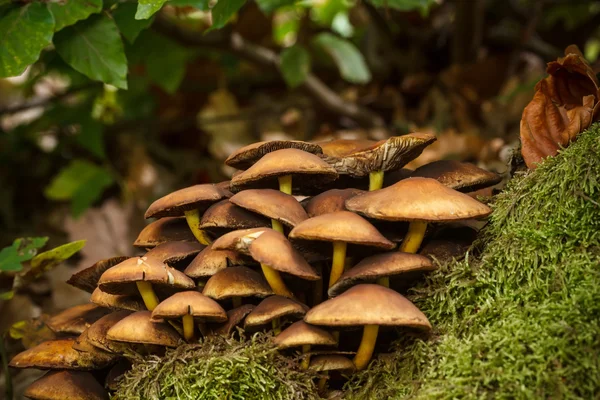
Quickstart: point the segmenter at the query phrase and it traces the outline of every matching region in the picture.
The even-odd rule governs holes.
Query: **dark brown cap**
[[[106,337],[110,340],[132,343],[151,344],[168,347],[177,347],[182,341],[178,333],[167,323],[151,321],[151,311],[138,311],[122,319],[110,328],[107,333]]]
[[[491,213],[490,208],[465,194],[458,192],[443,185],[436,180],[428,178],[408,178],[386,188],[356,196],[346,201],[346,207],[350,210],[372,218],[393,221],[421,221],[434,222],[449,221],[485,217]]]
[[[227,320],[227,315],[224,309],[215,301],[196,291],[187,291],[177,293],[168,298],[163,301],[152,311],[152,320],[177,319],[190,314],[195,319],[204,322],[223,322]]]
[[[122,344],[112,341],[107,338],[107,332],[117,323],[132,313],[131,311],[117,311],[103,317],[90,326],[87,330],[87,336],[86,338],[89,343],[103,350],[110,352],[120,352],[123,348]]]
[[[278,348],[281,349],[306,345],[312,345],[333,346],[337,344],[337,341],[331,333],[319,327],[307,323],[303,321],[297,321],[284,330],[278,335],[273,338],[273,341]]]
[[[293,180],[293,186],[308,189],[325,186],[337,178],[337,171],[316,155],[295,149],[285,149],[269,153],[262,158],[248,169],[233,177],[231,181],[231,188],[234,193],[243,190],[253,188],[278,188],[278,183],[277,178],[281,176],[290,175],[302,178]]]
[[[216,324],[212,326],[212,332],[218,335],[229,336],[233,331],[236,326],[241,325],[246,317],[256,306],[251,304],[244,304],[240,306],[231,310],[227,311],[227,321],[220,324]]]
[[[199,253],[190,263],[183,273],[192,278],[207,278],[230,266],[236,266],[247,265],[252,262],[245,257],[237,252],[230,250],[214,250],[211,244]]]
[[[66,283],[85,291],[91,294],[96,289],[100,276],[108,269],[124,261],[130,257],[118,256],[98,261],[91,266],[73,274]]]
[[[167,195],[153,202],[145,213],[145,218],[158,218],[183,216],[185,211],[198,209],[202,212],[209,206],[214,203],[228,197],[228,192],[213,184],[200,184],[178,190]]]
[[[401,252],[388,252],[390,253],[379,254],[365,258],[353,267],[345,271],[339,279],[328,291],[329,297],[334,297],[340,294],[349,288],[359,283],[368,283],[375,282],[378,278],[413,274],[417,272],[433,271],[435,267],[429,258],[420,255]]]
[[[483,169],[478,167],[473,164],[451,160],[439,160],[422,166],[418,168],[412,173],[411,177],[420,177],[436,179],[444,185],[453,189],[463,192],[468,192],[477,190],[498,184],[503,179],[500,175]]]
[[[346,210],[345,205],[346,200],[365,192],[362,190],[350,188],[346,189],[331,189],[315,196],[309,199],[304,206],[307,213],[310,218],[317,216],[334,212]]]
[[[215,274],[207,281],[202,293],[206,296],[216,300],[221,300],[233,297],[246,297],[251,296],[262,297],[266,297],[273,294],[272,290],[262,276],[258,273],[246,267],[229,267]]]
[[[200,229],[208,231],[218,236],[230,231],[236,230],[271,226],[270,221],[266,218],[239,207],[227,200],[224,200],[209,207],[204,214],[200,222]]]
[[[88,303],[69,308],[50,318],[46,323],[51,330],[57,333],[65,333],[80,334],[93,323],[106,314],[110,313],[110,310],[100,307],[95,304]]]
[[[147,257],[151,257],[156,258],[168,265],[171,265],[195,256],[206,247],[198,242],[182,242],[179,241],[175,242],[166,242],[159,245],[148,251],[145,255]]]
[[[261,158],[268,153],[279,150],[292,148],[297,149],[314,154],[321,154],[322,151],[319,145],[302,141],[282,140],[274,140],[272,141],[267,141],[257,142],[243,147],[237,150],[233,153],[225,160],[225,164],[237,169],[248,169]]]
[[[165,217],[151,223],[144,227],[133,244],[137,247],[148,248],[155,247],[163,243],[173,241],[178,241],[197,242],[197,240],[190,229],[184,217]]]
[[[306,305],[292,299],[279,295],[276,295],[265,298],[246,318],[245,323],[245,327],[258,326],[269,323],[276,318],[289,317],[301,318],[309,309]]]
[[[25,397],[36,400],[108,400],[109,396],[107,392],[91,373],[82,371],[65,371],[51,371],[35,381],[25,390],[24,395]]]
[[[230,198],[230,202],[238,206],[268,218],[276,220],[291,228],[308,218],[305,210],[294,197],[277,190],[271,189],[250,189],[238,193]]]
[[[403,296],[393,290],[377,284],[360,284],[351,288],[339,296],[328,300],[314,307],[306,313],[304,320],[310,324],[336,327],[368,325],[405,326],[427,330],[431,329],[431,325],[426,317],[416,306]]]
[[[140,299],[138,295],[115,295],[103,292],[98,288],[96,288],[90,298],[90,302],[102,307],[118,310],[123,310],[140,311],[146,309],[144,302]]]

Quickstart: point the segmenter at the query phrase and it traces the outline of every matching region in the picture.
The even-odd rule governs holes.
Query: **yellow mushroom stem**
[[[384,175],[384,171],[374,171],[369,173],[369,191],[373,191],[381,189],[383,186]]]
[[[318,389],[321,393],[325,392],[326,388],[327,388],[328,374],[326,371],[326,376],[323,376],[319,378],[318,385]]]
[[[182,317],[184,337],[186,341],[191,342],[194,338],[194,321],[193,316],[188,314]]]
[[[261,268],[265,277],[265,278],[275,294],[290,298],[294,298],[293,293],[288,289],[283,280],[279,272],[266,265],[261,263]]]
[[[184,212],[187,223],[193,234],[200,243],[204,245],[208,245],[212,242],[209,236],[204,231],[199,228],[200,224],[200,217],[201,219],[200,213],[198,209],[190,210]]]
[[[272,227],[272,229],[279,232],[283,234],[284,233],[283,226],[280,222],[274,219],[271,219]]]
[[[279,185],[279,190],[284,193],[291,195],[292,193],[292,175],[286,175],[278,177]]]
[[[363,329],[363,334],[362,339],[357,352],[353,360],[357,370],[361,370],[365,369],[368,365],[371,359],[375,346],[378,333],[379,327],[378,325],[365,325]]]
[[[159,304],[158,298],[152,287],[151,283],[144,281],[137,281],[136,284],[139,292],[146,306],[149,311],[153,311],[155,307]]]
[[[332,266],[330,274],[329,287],[330,288],[336,283],[344,272],[347,244],[346,242],[334,241],[333,244],[333,257]]]
[[[378,284],[382,286],[390,288],[389,287],[389,277],[381,277],[377,279],[377,284]]]
[[[233,296],[232,299],[233,307],[236,308],[240,307],[242,304],[242,300],[240,296]]]
[[[275,336],[279,334],[281,331],[280,319],[278,318],[276,318],[271,321],[272,325],[273,333]]]
[[[409,227],[409,229],[398,251],[409,253],[416,253],[419,249],[424,237],[426,230],[427,226],[427,222],[421,221],[411,221]]]
[[[309,353],[311,349],[311,345],[303,345],[302,348],[302,353],[306,355],[304,357],[302,360],[301,365],[301,369],[306,370],[307,370],[310,364],[310,355],[306,354]]]

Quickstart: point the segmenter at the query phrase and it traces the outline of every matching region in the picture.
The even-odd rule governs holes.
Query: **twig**
[[[62,100],[78,93],[95,87],[100,87],[97,83],[90,84],[78,87],[72,88],[64,92],[51,97],[43,98],[35,98],[29,101],[19,104],[2,108],[0,108],[0,115],[10,114],[14,114],[23,111],[38,107],[44,107],[53,103],[58,102]]]
[[[185,45],[197,47],[208,47],[231,52],[240,57],[264,66],[280,70],[280,58],[273,50],[249,42],[236,32],[218,31],[214,34],[204,35],[199,32],[193,32],[178,26],[169,20],[163,15],[158,15],[153,26],[156,30]],[[375,113],[358,105],[344,100],[317,77],[313,74],[309,74],[303,84],[303,88],[308,92],[320,103],[330,111],[350,118],[364,126],[371,127],[381,127],[385,125],[383,119]]]

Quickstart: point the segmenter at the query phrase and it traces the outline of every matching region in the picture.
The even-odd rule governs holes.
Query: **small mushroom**
[[[242,323],[246,317],[256,306],[252,304],[244,304],[240,306],[227,311],[227,321],[223,323],[219,324],[213,325],[211,330],[213,334],[227,336],[231,335],[234,328]]]
[[[337,340],[331,333],[319,327],[309,324],[304,321],[297,321],[284,330],[272,339],[274,343],[279,349],[284,349],[294,347],[301,347],[304,355],[301,365],[302,369],[307,369],[310,362],[310,357],[309,353],[312,346],[333,346],[337,345]]]
[[[192,291],[186,291],[177,293],[163,301],[152,311],[152,320],[177,319],[181,318],[183,326],[184,338],[189,342],[194,339],[194,321],[202,323],[209,322],[223,322],[227,320],[227,315],[224,309],[218,303],[198,292]]]
[[[92,345],[108,352],[121,352],[124,348],[119,344],[108,339],[107,338],[108,331],[117,323],[132,313],[131,311],[123,310],[121,311],[114,312],[103,317],[90,326],[87,330],[85,339]]]
[[[324,372],[328,375],[330,371],[351,372],[355,370],[355,364],[348,358],[338,354],[329,354],[325,355],[320,355],[313,357],[309,365],[309,369],[320,372]],[[327,382],[328,376],[319,378],[318,387],[321,392],[325,391],[327,387]]]
[[[111,311],[94,304],[88,303],[69,308],[50,318],[46,323],[51,330],[57,333],[65,333],[80,334],[94,322]]]
[[[98,261],[93,265],[75,273],[67,281],[67,283],[89,293],[93,293],[97,286],[100,276],[108,269],[128,259],[130,257],[118,256]]]
[[[190,277],[196,279],[209,278],[218,272],[230,266],[241,266],[249,264],[249,262],[247,258],[237,252],[230,250],[217,250],[213,249],[213,244],[208,246],[195,257],[184,271],[185,274]]]
[[[225,160],[225,164],[234,168],[243,170],[249,168],[260,159],[267,154],[279,150],[292,148],[293,149],[297,149],[314,154],[321,154],[322,151],[320,146],[316,144],[302,141],[290,140],[274,140],[272,141],[265,141],[253,143],[237,150],[233,153]]]
[[[164,217],[149,224],[142,229],[134,243],[134,246],[144,248],[152,248],[166,242],[175,241],[197,242],[197,239],[189,228],[185,218],[177,217]]]
[[[315,196],[309,199],[304,206],[307,213],[310,218],[325,214],[346,210],[345,205],[346,200],[360,194],[365,192],[362,190],[351,188],[346,189],[331,189]]]
[[[241,306],[241,297],[255,296],[258,297],[266,297],[273,294],[272,290],[262,276],[256,272],[246,267],[230,267],[218,272],[207,281],[202,293],[206,296],[216,300],[222,300],[232,298],[235,307]]]
[[[36,400],[108,400],[109,396],[107,392],[91,373],[82,371],[50,371],[32,383],[24,392],[25,397]]]
[[[203,215],[199,225],[201,229],[210,232],[216,236],[220,236],[228,232],[243,229],[266,227],[270,226],[269,220],[246,210],[232,203],[228,200],[223,200],[209,207]]]
[[[109,329],[106,336],[107,339],[121,342],[134,343],[139,343],[149,345],[155,345],[167,347],[176,347],[181,343],[181,339],[178,333],[172,327],[165,323],[161,322],[156,322],[152,320],[150,311],[138,311],[122,319]]]
[[[178,241],[174,242],[165,242],[149,250],[145,255],[147,257],[153,257],[170,266],[195,256],[203,250],[206,246],[197,242],[187,242],[183,241],[181,242]]]
[[[130,295],[115,295],[103,292],[97,287],[93,292],[90,298],[90,302],[102,307],[118,310],[123,310],[140,311],[145,309],[145,304],[139,297]]]
[[[283,296],[276,295],[265,298],[246,318],[245,323],[245,328],[259,326],[271,323],[273,328],[274,334],[276,335],[281,332],[280,319],[284,317],[303,317],[309,308],[305,305],[292,299]]]
[[[405,297],[394,291],[381,285],[371,284],[360,284],[351,288],[339,296],[324,302],[312,308],[305,316],[304,321],[310,324],[333,327],[356,326],[363,326],[363,337],[354,360],[357,369],[362,370],[367,366],[373,354],[380,325],[395,326],[406,326],[430,331],[431,326],[425,315]]]
[[[416,169],[411,175],[411,177],[419,177],[436,179],[445,186],[461,192],[470,192],[496,185],[502,180],[501,176],[497,174],[478,167],[470,163],[461,162],[453,160],[439,160],[424,165]]]

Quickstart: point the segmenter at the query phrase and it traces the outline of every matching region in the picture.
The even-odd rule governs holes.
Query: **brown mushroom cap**
[[[51,371],[35,381],[24,391],[24,396],[36,400],[108,400],[109,396],[107,392],[91,373],[82,371]]]
[[[192,278],[206,278],[215,274],[219,271],[231,266],[239,266],[249,264],[249,261],[243,255],[231,250],[214,250],[212,243],[199,253],[190,263],[183,273]]]
[[[305,220],[290,232],[289,237],[294,240],[328,241],[329,242],[337,241],[386,249],[391,249],[395,247],[394,243],[388,240],[372,225],[365,219],[354,213],[347,211],[340,211],[332,213],[325,214]]]
[[[333,139],[333,140],[317,142],[321,147],[323,151],[323,158],[333,157],[337,158],[341,158],[360,151],[366,148],[369,148],[375,145],[377,141],[366,139]]]
[[[393,290],[377,284],[360,284],[351,288],[339,296],[328,300],[314,307],[306,313],[304,320],[310,324],[340,327],[346,326],[371,325],[405,326],[429,330],[431,326],[426,316],[411,302],[403,296]]]
[[[112,364],[115,360],[114,355],[101,350],[86,352],[78,351],[74,349],[75,339],[70,338],[47,341],[24,351],[16,355],[11,361],[9,365],[16,368],[57,369],[84,370],[94,370],[101,369]]]
[[[349,188],[347,189],[333,189],[326,191],[311,198],[305,203],[305,210],[310,218],[321,215],[346,210],[345,205],[346,200],[365,192],[362,190]]]
[[[309,368],[312,370],[321,372],[330,371],[355,371],[355,366],[352,360],[344,356],[335,354],[328,354],[326,355],[320,355],[312,357],[310,363]]]
[[[248,255],[248,246],[241,242],[242,238],[256,234],[262,232],[268,228],[262,227],[260,228],[242,229],[230,232],[227,233],[215,240],[212,245],[212,250],[227,250],[239,252]]]
[[[243,170],[249,168],[261,158],[267,154],[279,150],[292,148],[315,154],[321,154],[322,152],[321,147],[317,144],[300,141],[286,140],[275,140],[271,141],[267,141],[257,142],[243,147],[237,150],[233,153],[225,160],[225,164],[234,168]]]
[[[228,192],[213,184],[200,184],[178,190],[160,198],[151,204],[145,214],[145,218],[158,218],[183,216],[185,211],[197,209],[204,210],[209,206],[214,203],[228,197]]]
[[[165,242],[148,251],[145,255],[147,257],[151,257],[156,258],[166,264],[171,265],[178,262],[195,256],[203,250],[206,246],[201,244],[198,242]]]
[[[117,343],[107,339],[107,332],[117,323],[132,313],[131,311],[118,311],[107,315],[97,321],[87,329],[87,341],[94,346],[109,352],[120,352],[123,348],[121,343]]]
[[[301,317],[310,309],[305,305],[292,299],[279,295],[275,295],[265,298],[246,318],[245,323],[245,327],[258,326],[266,324],[277,318],[288,316]]]
[[[231,334],[234,328],[242,323],[246,317],[256,306],[251,304],[243,304],[241,306],[228,311],[227,314],[227,321],[221,324],[215,325],[212,327],[212,331],[214,334],[223,335],[227,336]]]
[[[273,294],[272,290],[263,277],[258,273],[246,267],[229,267],[213,275],[206,283],[202,292],[204,295],[216,300],[221,300],[233,297],[246,297],[250,296],[265,297]]]
[[[490,208],[465,194],[458,192],[443,185],[434,179],[426,178],[408,178],[386,188],[366,193],[352,198],[346,201],[346,207],[350,210],[372,218],[393,221],[425,221],[429,222],[448,221],[485,217],[491,213]]]
[[[124,261],[130,257],[118,256],[98,261],[91,266],[75,273],[70,277],[67,283],[91,294],[96,289],[100,276],[108,269]]]
[[[172,327],[165,323],[151,321],[151,311],[138,311],[124,318],[118,322],[109,329],[106,336],[110,340],[132,343],[152,344],[167,347],[177,347],[182,341],[180,336]]]
[[[118,310],[123,310],[140,311],[146,309],[144,302],[136,295],[115,295],[103,292],[98,288],[96,288],[90,298],[90,302],[102,307]]]
[[[468,192],[477,190],[498,184],[503,179],[500,175],[480,168],[470,163],[461,162],[453,160],[441,160],[429,163],[418,168],[410,175],[413,177],[420,177],[436,179],[444,185],[458,191],[464,192]]]
[[[234,230],[271,226],[270,220],[255,214],[235,205],[228,200],[224,200],[209,207],[204,214],[200,222],[200,229],[206,230],[219,236],[227,232]]]
[[[148,282],[154,285],[158,288],[169,290],[193,289],[196,285],[192,279],[188,277],[183,273],[167,265],[156,259],[147,257],[133,257],[107,270],[101,277],[99,283],[99,288],[103,291],[112,294],[137,294],[138,292],[135,282],[140,281]]]
[[[345,271],[339,279],[328,291],[329,297],[334,297],[351,287],[359,283],[368,283],[373,282],[382,277],[388,277],[418,272],[433,271],[435,267],[429,258],[420,255],[401,252],[391,252],[389,253],[379,254],[365,258],[353,267]]]
[[[314,345],[333,346],[337,344],[337,341],[331,333],[319,327],[308,324],[303,321],[297,321],[288,327],[279,334],[273,338],[273,341],[278,348],[281,349],[306,345]]]
[[[157,220],[145,226],[139,234],[134,244],[136,247],[151,248],[163,243],[173,241],[178,241],[197,242],[197,240],[190,229],[184,217],[166,217]]]
[[[331,182],[337,178],[337,173],[335,169],[322,160],[316,155],[295,149],[283,149],[266,154],[266,155],[248,169],[233,177],[231,181],[231,188],[234,193],[243,190],[253,188],[274,188],[278,187],[277,178],[284,175],[301,176],[301,179],[296,179],[292,182],[294,187],[311,188],[318,186],[323,186]]]
[[[271,189],[250,189],[238,193],[231,197],[229,201],[238,206],[268,218],[276,220],[289,227],[293,227],[309,217],[305,210],[294,197],[277,190]]]
[[[177,293],[161,302],[152,312],[152,320],[173,319],[181,318],[185,315],[192,315],[196,320],[200,320],[204,322],[223,322],[227,320],[227,315],[224,309],[215,301],[198,292],[191,291]]]
[[[51,330],[57,333],[67,333],[80,334],[98,319],[107,314],[111,311],[95,304],[87,303],[69,308],[50,318],[46,323]]]
[[[374,171],[389,171],[399,169],[420,155],[425,148],[436,140],[435,135],[420,133],[413,133],[407,135],[391,137],[373,144],[365,143],[365,147],[361,148],[359,143],[342,150],[337,148],[336,151],[328,150],[326,145],[322,143],[324,154],[323,158],[341,174],[346,174],[357,177],[364,176]]]

